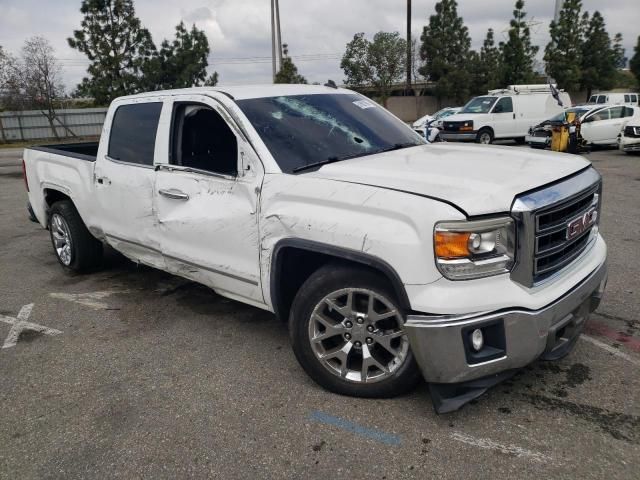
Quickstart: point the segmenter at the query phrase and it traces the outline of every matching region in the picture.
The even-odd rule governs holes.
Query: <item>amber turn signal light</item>
[[[463,258],[471,255],[468,245],[471,233],[461,232],[435,231],[435,251],[436,257],[443,258]]]

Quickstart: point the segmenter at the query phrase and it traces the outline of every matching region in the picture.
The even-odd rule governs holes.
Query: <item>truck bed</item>
[[[58,144],[28,147],[31,149],[79,159],[92,162],[95,162],[98,150],[99,142],[84,142],[80,143]]]

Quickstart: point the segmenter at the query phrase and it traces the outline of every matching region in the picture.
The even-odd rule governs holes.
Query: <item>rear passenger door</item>
[[[222,104],[209,97],[194,95],[174,97],[171,107],[171,120],[170,149],[168,161],[157,166],[155,203],[161,247],[168,270],[209,286],[224,295],[255,304],[263,304],[260,274],[258,219],[258,200],[264,172],[261,162]]]
[[[110,116],[105,121],[105,127],[94,172],[95,196],[98,224],[109,243],[125,255],[137,261],[159,268],[163,268],[163,261],[157,237],[153,205],[155,176],[154,163],[157,148],[161,149],[161,143],[156,141],[158,137],[158,129],[163,111],[163,99],[158,97],[137,99],[132,103],[115,103],[110,112]]]

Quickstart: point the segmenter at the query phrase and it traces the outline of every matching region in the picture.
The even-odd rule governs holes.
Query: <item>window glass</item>
[[[213,109],[203,104],[177,103],[174,109],[174,131],[172,137],[172,150],[171,163],[199,170],[215,173],[234,176],[237,174],[237,138],[225,120]]]
[[[495,102],[498,97],[487,96],[483,96],[474,98],[467,103],[463,108],[460,113],[488,113],[491,109]]]
[[[624,107],[624,117],[629,117],[633,116],[634,112],[634,109],[630,107]]]
[[[630,95],[626,94],[624,96],[624,102],[627,103],[631,101],[630,99]]]
[[[633,103],[638,103],[638,100],[637,95],[632,95],[630,97],[632,98],[629,100]]]
[[[602,95],[600,95],[599,97],[598,95],[597,103],[602,104],[606,103],[606,96]]]
[[[597,101],[597,96],[593,95],[589,98],[588,104],[589,103],[596,103]]]
[[[158,123],[162,107],[162,102],[151,102],[126,105],[119,106],[114,114],[109,141],[108,156],[113,159],[125,162],[144,165],[153,165],[155,144]]]
[[[493,113],[509,113],[513,112],[513,105],[511,97],[504,97],[499,99],[494,108]]]
[[[624,114],[624,107],[622,106],[618,106],[610,109],[610,118],[613,119],[623,118]]]
[[[310,94],[247,99],[236,101],[240,108],[254,127],[283,172],[291,173],[322,162],[332,162],[425,144],[424,140],[404,124],[374,102],[356,94]]]
[[[595,113],[589,117],[588,118],[589,121],[599,121],[608,120],[609,118],[609,113],[610,109],[604,109]]]

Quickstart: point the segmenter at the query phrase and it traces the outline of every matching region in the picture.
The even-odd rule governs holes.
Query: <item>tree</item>
[[[384,103],[390,94],[391,86],[402,78],[406,71],[406,58],[407,44],[405,39],[401,37],[398,32],[384,32],[380,31],[374,35],[373,41],[370,44],[366,56],[368,65],[370,66],[371,82],[378,90]]]
[[[277,72],[274,83],[297,84],[308,84],[307,80],[303,76],[299,74],[297,68],[293,62],[292,58],[288,54],[288,44],[282,44],[283,54],[283,58],[280,70]]]
[[[565,0],[559,16],[558,22],[552,21],[550,25],[550,35],[551,39],[545,49],[544,59],[547,74],[554,79],[561,88],[574,91],[579,89],[581,81],[582,51],[582,35],[584,28],[584,23],[581,19],[582,0]]]
[[[614,37],[613,43],[614,61],[616,68],[621,69],[626,67],[628,59],[625,55],[625,50],[623,44],[623,38],[621,33],[617,33]]]
[[[142,27],[140,20],[136,17],[132,0],[82,0],[81,12],[84,16],[80,30],[75,30],[72,38],[68,38],[68,42],[71,47],[85,54],[91,62],[88,68],[89,77],[84,78],[78,89],[79,94],[93,97],[96,104],[107,104],[116,97],[138,92],[144,89],[145,85],[142,74],[144,64],[155,54],[156,50],[149,31]]]
[[[453,98],[460,103],[467,99],[470,86],[470,76],[466,67],[471,44],[467,28],[457,13],[457,4],[455,0],[442,0],[435,5],[436,14],[430,16],[429,25],[424,26],[421,38],[421,56],[425,63],[420,72],[436,83],[435,92],[439,102],[443,97]]]
[[[499,49],[495,44],[493,29],[489,28],[479,54],[472,50],[469,55],[468,68],[471,77],[470,90],[471,94],[483,94],[492,89],[498,88],[501,84],[502,72],[502,57]]]
[[[581,89],[587,91],[587,99],[590,98],[593,89],[600,89],[605,90],[613,88],[615,85],[617,74],[618,54],[613,47],[610,37],[606,30],[604,20],[601,14],[597,10],[588,22],[585,32],[581,55],[582,63],[582,69]]]
[[[531,83],[535,77],[533,66],[539,47],[532,45],[529,26],[526,20],[526,13],[524,10],[524,0],[517,0],[513,12],[513,18],[510,22],[510,28],[508,32],[508,41],[499,43],[502,56],[502,82],[504,86],[512,84],[524,84]]]
[[[367,59],[370,43],[365,37],[363,32],[354,34],[353,40],[346,44],[346,49],[341,61],[340,67],[343,69],[346,77],[344,83],[351,87],[361,87],[371,83],[372,71]]]
[[[61,69],[55,56],[53,48],[45,38],[36,36],[26,40],[22,50],[22,58],[24,66],[22,72],[22,91],[28,105],[32,108],[37,108],[46,116],[55,137],[59,138],[54,122],[57,120],[56,107],[64,95],[64,87],[60,77]],[[65,129],[72,133],[66,126],[59,122]]]
[[[207,80],[206,73],[210,51],[209,43],[204,31],[197,29],[195,25],[188,31],[182,20],[176,27],[175,39],[171,42],[164,40],[158,53],[146,63],[144,68],[145,76],[145,82],[151,90],[158,89],[185,88],[202,85]]]
[[[640,36],[638,36],[637,42],[634,50],[634,54],[630,61],[629,65],[631,73],[634,75],[638,83],[640,84]]]

